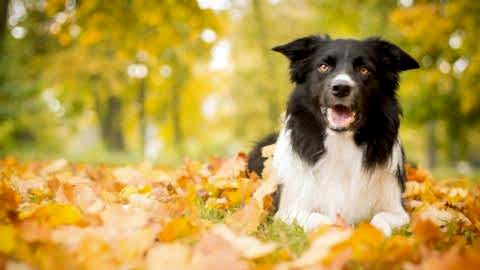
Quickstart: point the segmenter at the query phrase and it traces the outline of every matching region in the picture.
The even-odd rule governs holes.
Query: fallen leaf
[[[241,253],[243,258],[251,259],[258,258],[266,255],[272,252],[276,249],[276,245],[273,243],[263,243],[254,237],[241,235],[237,235],[230,229],[226,226],[222,225],[216,225],[211,231],[225,239],[236,249]]]
[[[149,229],[143,229],[130,232],[121,236],[121,238],[115,244],[114,248],[116,251],[119,260],[124,262],[125,265],[137,266],[141,264],[144,255],[154,243],[156,237],[155,232]]]
[[[263,181],[262,182],[255,192],[254,191],[253,197],[259,205],[263,208],[264,204],[264,200],[267,196],[271,195],[277,190],[278,186],[278,182],[274,177],[270,177]]]
[[[119,167],[121,168],[117,168],[113,171],[113,175],[116,177],[117,181],[125,185],[144,185],[148,183],[148,181],[142,173],[137,170],[134,169],[129,167]]]
[[[81,184],[83,185],[76,185],[73,190],[74,195],[73,196],[73,201],[80,209],[86,213],[91,214],[97,214],[104,209],[105,205],[103,201],[89,185]]]
[[[14,227],[10,225],[6,225],[0,224],[0,253],[2,253],[9,254],[15,247],[17,240],[17,236],[16,231]]]
[[[162,242],[170,242],[193,234],[197,232],[197,228],[188,218],[184,217],[180,217],[175,219],[174,219],[169,222],[165,225],[163,227],[161,231],[158,235],[158,239]]]
[[[31,211],[21,212],[19,214],[19,218],[23,220],[32,219],[53,226],[65,225],[70,224],[77,224],[82,221],[82,215],[78,209],[73,206],[68,204],[48,203],[49,204],[42,205],[36,208]]]
[[[265,213],[265,212],[261,207],[255,200],[252,200],[239,210],[229,216],[225,220],[225,224],[229,225],[232,229],[239,233],[250,233],[255,231],[264,219],[262,219]]]
[[[319,264],[322,265],[324,260],[329,254],[334,246],[339,244],[349,239],[352,234],[352,230],[342,230],[332,227],[331,228],[315,238],[311,244],[310,248],[299,258],[290,263],[288,263],[289,267],[296,267],[300,268]]]
[[[232,270],[245,270],[249,268],[247,262],[242,259],[240,251],[233,247],[232,243],[217,233],[211,231],[204,234],[200,240],[195,246],[193,250],[192,261],[192,269],[199,270],[223,270],[227,269]]]
[[[68,162],[64,159],[59,159],[52,162],[47,166],[40,171],[41,176],[42,175],[46,175],[54,173],[60,171],[68,166]]]
[[[145,264],[147,270],[157,270],[161,269],[170,270],[189,270],[193,268],[190,261],[191,252],[189,248],[185,245],[178,243],[163,243],[155,246],[148,251]]]
[[[362,223],[355,229],[350,240],[352,249],[352,254],[353,258],[359,261],[372,261],[376,259],[378,255],[375,251],[378,251],[380,246],[382,245],[385,238],[384,234],[370,224],[366,223]]]
[[[412,225],[412,231],[416,237],[418,239],[423,242],[430,244],[443,238],[443,234],[438,227],[438,225],[434,224],[431,219],[426,219],[418,217],[413,220]]]

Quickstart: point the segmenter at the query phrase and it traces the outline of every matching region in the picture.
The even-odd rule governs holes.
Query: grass
[[[196,201],[197,208],[199,212],[200,218],[210,221],[214,223],[219,223],[223,221],[227,214],[231,212],[231,210],[214,208],[212,207],[208,207],[207,205],[202,199],[198,198]]]
[[[276,242],[280,248],[273,254],[267,259],[271,262],[281,261],[285,257],[297,257],[305,251],[309,246],[307,236],[303,229],[296,224],[287,224],[269,215],[263,221],[253,234],[253,235],[261,240],[271,242]],[[204,201],[199,198],[196,203],[199,214],[202,219],[207,220],[213,223],[219,223],[223,222],[226,216],[235,212],[236,208],[232,209],[219,209],[208,207]]]
[[[279,220],[269,216],[266,221],[262,223],[255,234],[255,236],[262,240],[267,241],[272,241],[277,243],[281,249],[286,251],[295,257],[299,256],[303,252],[309,247],[307,236],[302,228],[296,224],[289,225]]]

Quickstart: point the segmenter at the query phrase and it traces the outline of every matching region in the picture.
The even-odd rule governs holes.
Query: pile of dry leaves
[[[223,269],[235,270],[250,269],[480,269],[480,187],[468,181],[446,181],[434,180],[423,170],[409,167],[405,196],[406,205],[412,217],[412,223],[387,238],[368,224],[360,224],[352,228],[346,225],[339,216],[336,226],[321,227],[307,235],[297,225],[286,225],[268,215],[272,204],[271,194],[276,188],[276,181],[268,176],[268,167],[263,178],[245,175],[245,155],[241,154],[229,159],[212,159],[206,164],[187,160],[181,168],[175,169],[148,164],[120,167],[92,166],[59,160],[48,162],[21,162],[9,157],[0,160],[0,269],[204,269],[208,270]]]

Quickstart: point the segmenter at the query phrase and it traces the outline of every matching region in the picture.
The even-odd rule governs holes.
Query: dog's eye
[[[359,72],[363,75],[368,75],[370,74],[370,70],[369,69],[365,67],[361,67],[359,70]]]
[[[324,73],[329,71],[330,70],[330,66],[329,66],[325,64],[321,64],[318,69],[319,72]]]

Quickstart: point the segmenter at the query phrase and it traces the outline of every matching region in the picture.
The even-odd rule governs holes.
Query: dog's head
[[[372,106],[384,107],[388,99],[395,99],[395,91],[398,85],[398,76],[399,72],[420,67],[418,63],[405,52],[395,45],[378,38],[372,38],[364,40],[342,39],[331,39],[327,36],[307,36],[273,48],[273,50],[282,53],[290,60],[290,71],[291,79],[297,86],[296,91],[302,91],[301,95],[308,100],[308,109],[321,118],[329,129],[340,131],[356,129],[362,126],[366,120],[368,112],[372,112]]]

